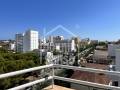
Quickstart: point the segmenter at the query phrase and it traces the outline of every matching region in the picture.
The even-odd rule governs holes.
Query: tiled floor
[[[54,85],[54,88],[51,87],[53,86],[49,86],[43,89],[44,90],[74,90],[76,89],[72,89],[60,86]]]

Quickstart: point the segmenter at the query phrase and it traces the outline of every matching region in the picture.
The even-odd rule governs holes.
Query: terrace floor
[[[55,84],[52,89],[52,86],[53,85],[51,85],[47,87],[42,90],[74,90],[76,89],[72,89],[60,86],[56,85]]]

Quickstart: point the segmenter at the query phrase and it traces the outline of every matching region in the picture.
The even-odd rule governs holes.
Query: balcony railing
[[[4,79],[5,78],[14,76],[24,74],[30,72],[36,71],[42,69],[48,68],[52,68],[52,75],[47,77],[48,78],[44,78],[30,82],[16,87],[8,89],[9,90],[18,90],[22,89],[35,85],[39,83],[44,82],[47,80],[52,80],[52,85],[54,85],[54,79],[65,81],[73,83],[75,83],[88,86],[99,88],[106,89],[116,90],[120,90],[120,87],[118,87],[107,85],[95,83],[86,81],[72,79],[63,77],[57,76],[54,75],[54,69],[57,68],[61,68],[70,69],[84,71],[96,73],[101,73],[109,75],[113,75],[120,76],[120,72],[116,71],[112,71],[97,69],[89,68],[79,67],[64,65],[57,65],[49,64],[51,65],[46,65],[32,68],[21,70],[13,72],[2,74],[0,75],[0,79]]]

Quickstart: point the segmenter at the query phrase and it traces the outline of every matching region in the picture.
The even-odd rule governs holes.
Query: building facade
[[[117,49],[119,49],[120,48],[120,44],[108,44],[108,56],[111,57],[115,57],[116,48]]]
[[[9,46],[9,50],[11,50],[15,51],[15,43],[10,43]]]
[[[56,41],[55,43],[56,49],[63,52],[67,52],[76,51],[75,45],[75,41],[73,40],[63,40],[59,41]]]
[[[23,38],[24,34],[16,34],[15,37],[15,44],[16,50],[14,51],[19,52],[23,52]]]
[[[25,32],[23,40],[23,52],[26,52],[33,51],[34,49],[38,49],[39,43],[39,38],[38,34],[39,36],[38,31],[29,30]]]
[[[109,57],[113,57],[112,58],[114,57],[114,63],[113,61],[112,66],[111,64],[109,68],[111,69],[109,70],[116,71],[120,71],[120,44],[108,44],[108,53]],[[111,85],[116,86],[120,86],[120,76],[111,75],[110,77],[111,81]]]

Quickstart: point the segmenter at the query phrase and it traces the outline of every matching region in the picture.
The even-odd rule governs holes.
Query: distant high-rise
[[[64,38],[63,36],[56,36],[54,37],[53,38],[53,42],[57,42],[65,39]]]
[[[23,40],[23,52],[27,52],[31,51],[35,49],[38,49],[39,43],[38,31],[30,30],[29,30],[25,32]]]
[[[48,42],[53,43],[54,42],[53,39],[54,37],[53,36],[49,36],[48,38]]]
[[[23,36],[25,35],[21,34],[16,34],[15,37],[15,42],[16,52],[23,52]]]

